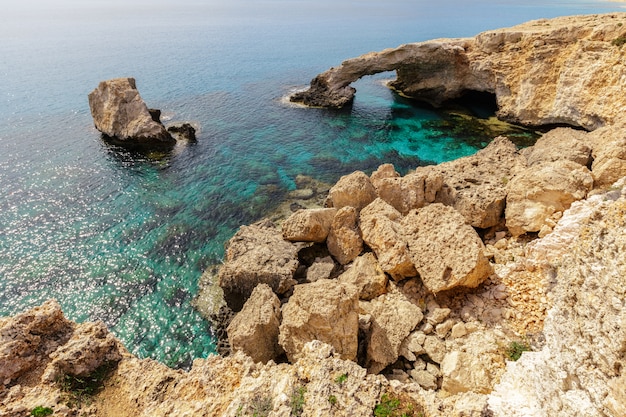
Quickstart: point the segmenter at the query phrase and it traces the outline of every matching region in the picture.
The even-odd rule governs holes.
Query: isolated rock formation
[[[349,85],[363,76],[388,71],[396,71],[398,78],[389,84],[404,95],[437,105],[462,96],[467,90],[494,94],[498,105],[498,116],[507,121],[530,125],[567,124],[592,130],[615,122],[626,104],[626,98],[623,93],[626,70],[619,41],[624,35],[623,26],[626,22],[626,13],[567,17],[533,21],[509,28],[484,32],[473,38],[457,39],[444,39],[408,44],[347,60],[314,78],[309,90],[294,94],[291,100],[313,106],[341,107],[351,102],[356,90]]]
[[[160,146],[169,147],[174,145],[176,141],[170,134],[159,120],[158,116],[159,112],[153,116],[137,90],[134,78],[119,78],[101,82],[96,89],[89,94],[89,105],[96,129],[109,138],[123,144],[141,146]]]
[[[279,327],[281,318],[280,301],[267,284],[259,284],[253,291],[250,297],[244,305],[242,310],[236,315],[229,325],[227,330],[230,346],[233,352],[241,351],[248,356],[255,362],[266,363],[277,358],[283,352],[278,343]]]

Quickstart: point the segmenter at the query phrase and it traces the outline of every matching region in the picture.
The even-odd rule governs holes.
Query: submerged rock
[[[137,90],[134,78],[119,78],[101,82],[88,96],[90,109],[96,128],[108,138],[121,144],[136,146],[159,147],[171,147],[177,142],[170,134],[159,120],[158,114],[154,111],[150,111]]]

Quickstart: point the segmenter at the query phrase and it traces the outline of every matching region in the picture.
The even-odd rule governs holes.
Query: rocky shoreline
[[[173,370],[156,362],[132,357],[101,323],[76,324],[67,320],[54,300],[15,317],[0,319],[0,415],[27,416],[38,406],[49,407],[55,415],[346,416],[387,415],[426,416],[626,416],[626,264],[624,256],[626,249],[626,119],[622,116],[626,71],[622,48],[611,41],[625,34],[626,13],[562,18],[484,33],[470,40],[440,40],[349,60],[311,84],[331,86],[332,94],[349,90],[346,80],[382,69],[381,60],[393,57],[399,85],[417,97],[447,99],[466,89],[495,93],[502,117],[531,124],[566,122],[592,131],[561,127],[550,130],[535,145],[521,150],[501,136],[475,155],[435,166],[421,167],[401,177],[389,163],[369,175],[356,171],[328,187],[301,177],[298,205],[283,208],[291,215],[278,226],[268,219],[241,228],[228,244],[223,266],[205,275],[197,304],[208,315],[221,315],[224,346],[231,354],[195,360],[191,371]],[[77,400],[73,380],[99,380],[87,399]],[[446,68],[453,55],[455,72],[442,78],[433,68]],[[592,57],[598,62],[584,74],[573,74]],[[408,87],[423,84],[422,71],[433,73],[427,88]]]

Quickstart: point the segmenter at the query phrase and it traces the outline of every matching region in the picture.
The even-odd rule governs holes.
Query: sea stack
[[[97,88],[88,95],[90,109],[96,128],[108,139],[119,144],[134,147],[171,147],[177,142],[160,121],[158,116],[152,117],[160,113],[149,109],[141,97],[136,87],[135,78],[118,78],[100,82]]]

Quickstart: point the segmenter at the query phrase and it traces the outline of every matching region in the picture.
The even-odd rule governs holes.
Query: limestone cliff
[[[531,125],[567,124],[592,130],[614,122],[626,107],[626,96],[622,93],[626,87],[626,49],[622,47],[626,34],[626,12],[612,14],[567,17],[533,21],[509,28],[484,32],[473,38],[445,39],[409,44],[347,60],[314,78],[309,90],[294,94],[291,100],[313,106],[330,107],[341,107],[351,102],[355,91],[349,84],[364,76],[387,71],[396,71],[398,78],[389,85],[404,95],[437,105],[460,96],[469,91],[493,93],[497,101],[499,117],[508,121]]]

